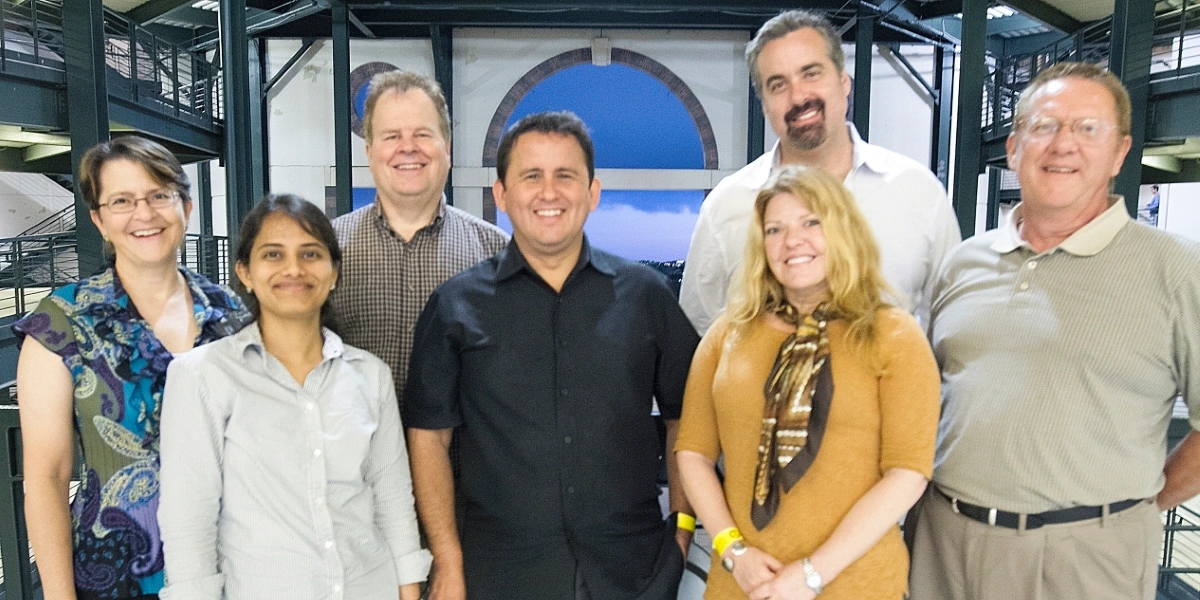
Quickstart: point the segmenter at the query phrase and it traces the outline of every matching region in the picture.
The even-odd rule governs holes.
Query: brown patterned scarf
[[[833,390],[826,331],[828,307],[824,302],[808,315],[801,315],[788,303],[767,308],[797,330],[781,344],[773,369],[764,386],[765,404],[751,511],[752,522],[760,530],[767,526],[774,517],[782,496],[801,478],[816,457],[826,425]]]

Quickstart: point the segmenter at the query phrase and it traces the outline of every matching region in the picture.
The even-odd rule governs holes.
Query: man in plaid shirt
[[[330,297],[334,325],[345,342],[376,354],[392,368],[398,398],[402,398],[413,342],[413,329],[419,315],[434,289],[453,275],[499,252],[507,243],[507,235],[499,228],[447,204],[443,194],[451,162],[450,121],[445,97],[437,83],[426,77],[402,70],[376,74],[368,88],[363,125],[369,167],[377,189],[376,202],[333,220],[343,254],[339,284]]]

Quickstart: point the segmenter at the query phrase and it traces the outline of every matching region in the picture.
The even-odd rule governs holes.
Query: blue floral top
[[[73,379],[75,426],[83,451],[83,480],[72,504],[75,585],[80,599],[116,599],[157,593],[163,585],[164,560],[156,517],[159,491],[159,415],[167,368],[173,357],[141,317],[111,267],[102,273],[56,290],[12,328],[21,336],[30,336],[61,357]],[[191,291],[199,345],[237,332],[250,318],[237,295],[186,269],[180,269]]]

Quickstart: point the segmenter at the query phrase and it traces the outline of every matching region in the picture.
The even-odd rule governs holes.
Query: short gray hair
[[[811,28],[818,32],[826,42],[828,56],[840,73],[844,71],[845,56],[841,46],[840,36],[825,17],[816,13],[798,9],[783,12],[766,22],[747,45],[745,55],[751,76],[753,86],[757,94],[761,97],[761,82],[757,62],[762,51],[766,44],[801,29]]]

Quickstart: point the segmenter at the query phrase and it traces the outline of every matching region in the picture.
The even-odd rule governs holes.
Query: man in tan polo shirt
[[[1108,193],[1131,145],[1129,95],[1116,77],[1092,65],[1070,62],[1042,71],[1021,96],[1008,143],[1008,162],[1019,178],[1023,200],[1001,227],[970,239],[951,253],[935,287],[930,336],[943,377],[943,406],[933,480],[918,517],[911,575],[911,598],[922,600],[1153,600],[1162,532],[1160,513],[1200,492],[1200,437],[1193,430],[1168,457],[1165,438],[1177,396],[1186,400],[1194,430],[1200,420],[1200,245],[1131,220],[1122,198]]]

